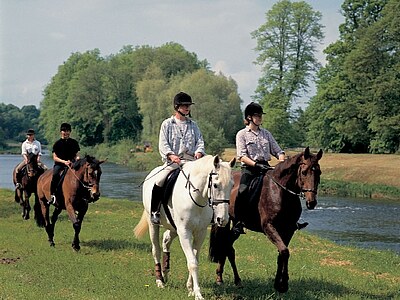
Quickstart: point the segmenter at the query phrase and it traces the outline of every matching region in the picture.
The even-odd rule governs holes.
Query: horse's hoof
[[[75,252],[79,252],[80,250],[80,246],[75,246],[73,245],[72,247]]]
[[[274,286],[275,289],[280,293],[286,293],[288,290],[288,283],[284,283],[280,282],[282,283],[276,283]]]
[[[164,287],[164,282],[162,280],[158,279],[157,278],[156,283],[157,287],[160,288],[164,288],[165,286]]]
[[[50,242],[50,247],[55,247],[55,243],[54,242]]]
[[[241,280],[237,282],[235,282],[235,286],[238,288],[243,288],[242,281]]]
[[[218,281],[217,279],[216,284],[219,286],[221,286],[225,283],[222,281]]]

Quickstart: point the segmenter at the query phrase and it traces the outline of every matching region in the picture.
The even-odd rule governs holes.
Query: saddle
[[[266,174],[261,174],[252,179],[252,180],[249,185],[248,191],[247,192],[249,196],[249,203],[251,206],[256,205],[258,205],[259,199],[260,199],[261,191],[263,183],[263,179],[265,175]]]
[[[172,194],[173,189],[179,174],[180,170],[179,168],[176,169],[171,171],[168,175],[163,187],[163,195],[162,204],[167,206],[168,200]]]

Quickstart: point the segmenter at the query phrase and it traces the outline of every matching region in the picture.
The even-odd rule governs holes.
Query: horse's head
[[[299,165],[297,177],[297,184],[301,190],[301,193],[304,194],[306,201],[306,205],[308,209],[314,209],[317,204],[317,199],[316,197],[318,185],[320,181],[321,170],[320,169],[319,160],[321,159],[323,152],[321,148],[316,155],[310,153],[309,147],[308,146],[299,158]]]
[[[84,175],[83,180],[88,189],[90,196],[91,203],[97,201],[100,197],[100,179],[102,172],[100,165],[106,161],[104,160],[100,161],[96,159],[93,157],[87,155],[83,160],[84,162]]]
[[[28,163],[27,161],[26,168],[27,176],[30,178],[34,178],[38,173],[39,172],[37,159],[38,155],[39,154],[29,153],[27,157],[28,159]]]
[[[235,158],[229,162],[224,162],[217,156],[215,156],[213,162],[214,166],[214,170],[209,174],[209,179],[208,188],[209,198],[214,211],[214,222],[219,226],[226,226],[229,220],[229,201],[231,192],[233,185],[233,181],[231,169],[235,164],[236,160]]]

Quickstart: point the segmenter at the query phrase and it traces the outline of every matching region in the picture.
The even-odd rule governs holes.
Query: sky
[[[26,105],[35,105],[38,109],[43,98],[43,90],[57,72],[58,67],[66,61],[72,53],[98,49],[103,57],[117,53],[126,45],[140,46],[145,45],[157,47],[169,42],[180,43],[187,51],[196,53],[199,60],[207,59],[212,70],[233,78],[238,83],[238,91],[244,105],[249,103],[258,83],[258,79],[261,75],[259,66],[254,64],[258,53],[254,51],[256,40],[252,39],[250,33],[266,22],[265,14],[277,1],[267,0],[106,0],[0,0],[0,103],[13,104],[21,108]],[[339,10],[343,0],[304,0],[321,13],[325,37],[316,54],[319,61],[324,65],[325,61],[323,49],[339,38],[339,26],[344,20]],[[316,92],[311,90],[309,96]]]

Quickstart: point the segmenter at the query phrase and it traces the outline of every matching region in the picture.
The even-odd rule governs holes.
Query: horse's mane
[[[81,167],[85,165],[86,163],[87,162],[91,164],[91,163],[95,163],[96,161],[95,157],[93,157],[89,155],[85,155],[85,157],[81,158],[74,163],[73,168],[76,171],[78,171]]]
[[[189,168],[192,175],[192,176],[196,176],[196,175],[201,173],[202,174],[206,173],[208,175],[214,168],[214,156],[210,155],[206,155],[200,159],[186,163],[184,165],[184,169]],[[231,178],[230,167],[228,162],[222,162],[222,160],[220,160],[220,165],[219,180],[224,183],[230,182],[228,181],[232,179]]]
[[[274,173],[276,173],[278,177],[282,177],[286,175],[295,169],[297,169],[298,163],[300,159],[301,156],[303,156],[304,152],[302,152],[290,157],[282,162],[279,163],[275,166]]]

